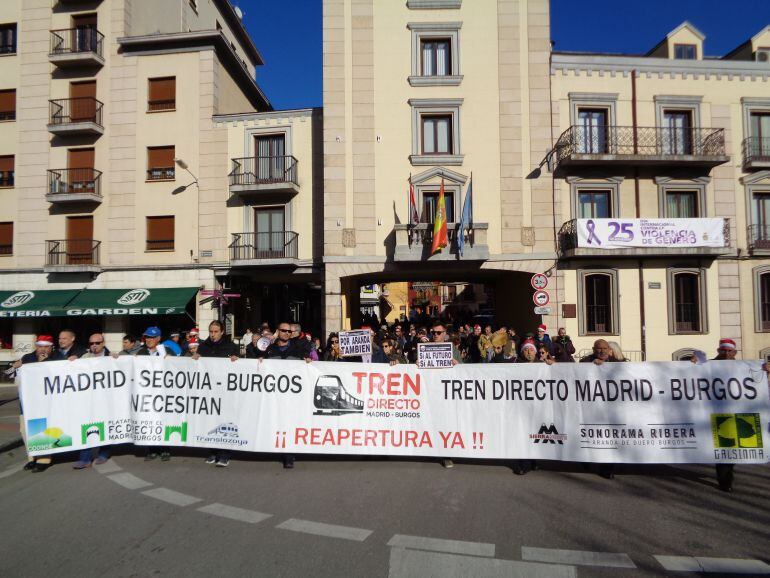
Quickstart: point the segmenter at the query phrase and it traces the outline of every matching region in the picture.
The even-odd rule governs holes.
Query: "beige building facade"
[[[253,78],[263,60],[228,0],[170,1],[108,0],[94,1],[8,0],[0,5],[3,52],[0,58],[1,90],[15,92],[14,111],[0,122],[0,156],[12,169],[4,172],[0,193],[2,245],[0,260],[0,334],[6,346],[0,353],[5,358],[17,358],[19,353],[30,350],[36,333],[55,333],[63,327],[74,327],[81,340],[97,329],[106,331],[108,347],[119,348],[123,333],[140,333],[147,325],[160,324],[165,331],[198,323],[204,327],[219,313],[209,305],[198,305],[198,289],[219,289],[218,267],[228,263],[228,168],[230,161],[227,129],[214,123],[214,115],[272,110],[271,105]]]

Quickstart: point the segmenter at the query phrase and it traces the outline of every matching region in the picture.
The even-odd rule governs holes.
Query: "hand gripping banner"
[[[34,456],[120,443],[160,446],[183,446],[285,453],[433,456],[497,459],[530,459],[638,463],[766,463],[770,407],[767,375],[758,361],[712,361],[698,365],[687,362],[654,363],[462,365],[449,369],[419,369],[413,365],[399,365],[259,360],[122,357],[31,364],[22,367],[19,384],[28,434],[27,447]]]

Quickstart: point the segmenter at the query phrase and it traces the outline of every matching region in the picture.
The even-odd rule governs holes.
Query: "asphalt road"
[[[62,459],[46,472],[34,474],[19,470],[25,459],[19,449],[0,454],[1,567],[3,576],[242,576],[528,576],[624,576],[695,575],[691,572],[674,573],[674,568],[707,570],[709,575],[757,575],[770,569],[770,469],[765,466],[738,466],[734,494],[717,490],[712,466],[625,466],[611,482],[575,464],[545,463],[540,470],[518,477],[502,463],[460,462],[450,470],[425,460],[298,458],[295,470],[284,470],[272,456],[245,456],[224,469],[204,464],[203,454],[175,455],[170,462],[146,462],[127,447],[101,468],[75,471]]]

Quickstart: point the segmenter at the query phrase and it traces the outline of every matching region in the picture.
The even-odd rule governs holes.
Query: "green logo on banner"
[[[756,413],[741,413],[739,414],[711,414],[711,422],[715,448],[763,448],[760,414]]]
[[[173,434],[178,433],[180,437],[179,441],[183,442],[187,442],[187,421],[178,426],[166,426],[164,433],[164,441],[173,441],[171,438]]]
[[[81,440],[82,444],[86,444],[89,437],[96,436],[99,441],[105,441],[105,426],[104,422],[94,422],[90,423],[82,424],[81,429]]]
[[[39,418],[27,420],[27,446],[29,451],[39,451],[56,449],[72,445],[72,438],[63,432],[61,428],[55,427],[49,427],[47,424],[47,418]]]

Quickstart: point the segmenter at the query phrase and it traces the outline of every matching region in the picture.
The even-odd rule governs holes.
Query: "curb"
[[[21,437],[17,437],[7,442],[0,444],[0,454],[10,450],[14,449],[23,445],[23,441]]]

